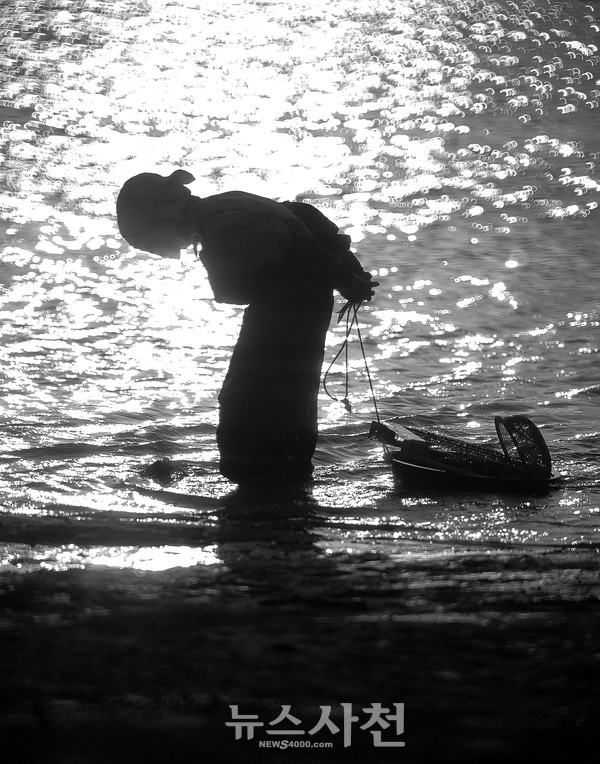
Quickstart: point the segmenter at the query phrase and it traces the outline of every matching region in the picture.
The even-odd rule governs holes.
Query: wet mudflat
[[[377,555],[322,555],[288,529],[283,537],[255,539],[251,547],[223,538],[229,564],[143,573],[118,569],[40,571],[12,579],[3,596],[2,665],[2,736],[17,743],[24,761],[155,761],[164,756],[182,762],[208,760],[267,761],[293,756],[310,761],[341,760],[412,761],[594,761],[599,703],[600,647],[596,553],[578,550],[446,550],[437,555],[410,555],[395,561],[377,559]],[[260,741],[275,740],[264,732],[287,704],[306,734],[318,721],[322,705],[329,705],[337,734],[326,728],[302,740],[333,744],[333,748],[290,748],[284,751],[260,747]],[[361,709],[374,704],[404,703],[405,721],[403,734],[387,736],[390,742],[405,742],[405,747],[375,748]],[[250,739],[234,740],[231,705],[265,724]],[[355,717],[349,746],[343,747],[343,703],[351,703]]]

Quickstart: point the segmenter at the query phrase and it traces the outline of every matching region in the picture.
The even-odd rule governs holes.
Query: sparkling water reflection
[[[490,441],[494,414],[525,413],[541,425],[559,470],[571,476],[563,487],[535,500],[487,495],[416,493],[395,484],[376,447],[365,436],[373,411],[358,343],[351,346],[351,414],[323,395],[317,479],[307,506],[315,515],[318,550],[334,554],[376,553],[384,557],[465,547],[597,545],[600,540],[597,418],[598,284],[594,262],[598,234],[600,59],[600,20],[594,6],[578,3],[384,1],[371,8],[350,0],[338,0],[317,11],[311,3],[186,2],[163,7],[122,0],[77,12],[44,10],[41,4],[17,19],[2,42],[3,183],[0,192],[2,251],[0,262],[2,490],[7,547],[2,565],[16,566],[30,543],[30,565],[197,565],[218,564],[219,519],[229,506],[231,487],[216,473],[216,398],[241,321],[240,309],[213,303],[203,269],[185,252],[180,261],[163,261],[131,251],[117,233],[113,198],[122,181],[138,171],[188,166],[198,178],[192,189],[200,196],[235,187],[273,197],[315,201],[352,235],[362,259],[383,282],[376,300],[361,312],[361,328],[381,414]],[[180,463],[187,475],[164,491],[140,474],[144,466],[164,455]],[[343,338],[343,328],[332,324],[326,353],[332,359]],[[343,389],[343,368],[338,362],[329,375],[333,392]],[[247,30],[259,21],[260,41]]]

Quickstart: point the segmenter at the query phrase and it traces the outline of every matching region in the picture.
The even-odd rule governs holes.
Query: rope
[[[323,379],[323,388],[328,397],[334,401],[343,403],[347,411],[352,412],[351,404],[348,399],[349,385],[349,370],[348,355],[349,337],[358,306],[351,306],[351,302],[347,302],[343,308],[338,312],[338,325],[345,315],[346,325],[344,341],[328,367]],[[345,354],[345,385],[344,398],[340,400],[330,393],[327,386],[327,379],[333,366],[343,351]],[[350,320],[351,307],[354,307],[354,314]]]
[[[356,328],[366,373],[369,384],[372,400],[377,422],[381,424],[381,421],[378,409],[376,397],[370,372],[364,346],[357,318],[356,317],[358,306],[357,307],[354,314],[354,319],[356,323]]]
[[[338,324],[345,317],[346,324],[344,341],[328,367],[323,379],[323,387],[325,392],[329,398],[337,402],[341,402],[348,412],[352,412],[352,407],[348,399],[349,385],[349,368],[348,357],[349,339],[353,325],[355,325],[368,380],[375,413],[377,421],[381,423],[373,384],[369,368],[363,341],[358,322],[358,313],[361,303],[354,304],[347,302],[338,314]],[[330,393],[327,386],[327,379],[333,366],[343,351],[345,354],[345,378],[344,399],[337,398]]]

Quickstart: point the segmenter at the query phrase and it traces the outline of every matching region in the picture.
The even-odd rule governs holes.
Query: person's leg
[[[249,482],[255,480],[306,480],[312,472],[312,460],[317,438],[317,402],[325,338],[331,316],[332,294],[325,290],[320,294],[300,298],[293,296],[286,300],[280,297],[262,301],[249,307],[246,311],[241,331],[219,399],[220,417],[217,433],[221,474],[235,482]]]

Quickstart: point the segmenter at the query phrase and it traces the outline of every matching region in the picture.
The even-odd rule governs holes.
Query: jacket
[[[273,285],[279,279],[304,279],[333,288],[340,288],[353,275],[363,275],[364,271],[355,257],[349,250],[350,238],[340,234],[337,226],[312,205],[299,202],[279,202],[243,191],[231,191],[201,199],[196,218],[196,240],[202,247],[199,256],[206,269],[216,301],[237,304],[247,304],[264,291],[261,285]]]

